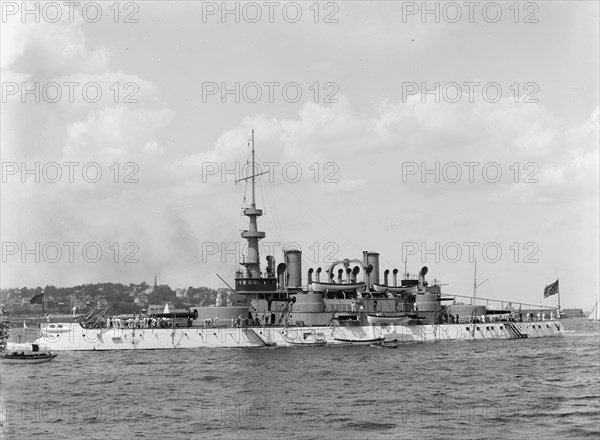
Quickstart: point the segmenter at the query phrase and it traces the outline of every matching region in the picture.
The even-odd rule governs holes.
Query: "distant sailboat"
[[[592,310],[592,311],[588,317],[589,320],[598,321],[600,321],[600,306],[599,308],[600,302],[600,289],[597,293],[597,297],[596,302]]]
[[[596,302],[592,311],[588,317],[589,320],[598,321],[600,321],[600,310],[598,302]]]

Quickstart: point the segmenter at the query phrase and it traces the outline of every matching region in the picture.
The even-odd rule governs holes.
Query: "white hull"
[[[233,348],[279,346],[291,346],[292,341],[304,341],[309,333],[308,341],[325,340],[328,346],[354,344],[362,342],[371,343],[373,339],[383,338],[387,341],[408,342],[431,342],[445,340],[517,339],[523,337],[533,338],[564,335],[564,328],[561,321],[543,321],[539,322],[504,322],[468,324],[410,325],[385,324],[358,326],[333,326],[287,327],[276,326],[240,328],[219,328],[133,329],[85,329],[76,324],[71,324],[69,333],[43,334],[35,342],[48,345],[52,350],[123,350],[209,348]]]

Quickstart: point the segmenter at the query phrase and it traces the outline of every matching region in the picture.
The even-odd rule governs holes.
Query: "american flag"
[[[558,293],[559,291],[559,282],[557,278],[557,281],[551,284],[546,286],[544,290],[544,298]]]

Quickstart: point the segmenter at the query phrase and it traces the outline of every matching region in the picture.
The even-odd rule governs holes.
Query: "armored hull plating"
[[[68,333],[52,334],[43,329],[39,341],[51,346],[53,350],[125,350],[203,348],[240,348],[273,346],[280,347],[307,345],[325,345],[329,346],[350,345],[367,345],[376,341],[417,342],[427,342],[461,340],[465,341],[499,339],[515,339],[559,336],[565,331],[561,321],[509,322],[461,324],[407,325],[344,326],[260,327],[236,328],[232,327],[212,328],[191,327],[183,329],[87,329],[73,323]]]

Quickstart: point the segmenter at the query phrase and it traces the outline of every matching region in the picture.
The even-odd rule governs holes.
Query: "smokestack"
[[[275,276],[274,272],[275,266],[275,259],[273,256],[269,255],[266,258],[267,262],[267,266],[266,271],[267,277],[270,278]]]
[[[349,267],[349,261],[348,259],[344,259],[343,262],[344,272],[346,273],[346,277],[345,281],[348,282],[349,282],[349,277],[351,270]]]
[[[393,287],[397,287],[397,279],[398,269],[394,269],[392,273],[393,273]]]
[[[308,269],[307,280],[308,285],[312,284],[312,274],[314,270],[313,268]]]
[[[284,263],[280,263],[277,267],[277,275],[278,285],[279,283],[278,289],[281,290],[283,289],[285,284],[284,281],[286,266]]]
[[[369,288],[372,288],[372,284],[379,284],[379,254],[375,252],[367,252],[367,264],[374,266],[369,278],[370,279]]]
[[[366,268],[365,272],[365,276],[366,280],[365,282],[367,287],[367,290],[371,290],[371,274],[373,270],[373,267],[370,263]]]
[[[316,271],[316,282],[320,282],[320,275],[322,271],[322,269],[323,268],[319,267],[318,268]]]
[[[424,290],[425,282],[425,275],[427,274],[428,270],[429,269],[425,266],[419,271],[418,276],[418,288],[420,291]]]
[[[296,249],[291,249],[286,251],[285,252],[285,257],[288,273],[288,280],[287,287],[302,287],[301,278],[301,251]]]
[[[388,286],[388,276],[390,271],[386,269],[384,272],[384,285],[387,286]]]
[[[360,267],[359,266],[355,266],[352,271],[351,277],[351,281],[352,283],[356,283],[357,277],[360,271]]]

